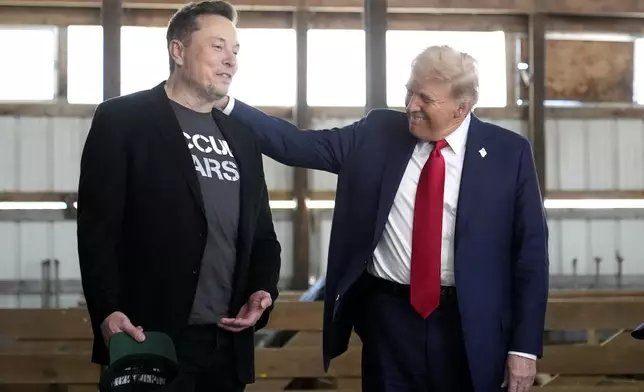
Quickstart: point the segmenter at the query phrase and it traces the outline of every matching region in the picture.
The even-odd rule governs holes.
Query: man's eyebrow
[[[405,85],[408,91],[417,94],[424,100],[436,101],[436,100],[432,95],[422,91],[414,91],[413,86],[413,85],[408,83]]]
[[[213,36],[213,40],[214,39],[218,41],[223,41],[225,44],[226,40],[226,39],[220,36]],[[238,43],[234,45],[233,48],[238,49],[240,48],[240,44]]]

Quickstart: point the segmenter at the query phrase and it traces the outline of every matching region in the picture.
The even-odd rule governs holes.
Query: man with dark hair
[[[93,362],[104,364],[108,362],[106,345],[113,334],[124,331],[140,342],[145,339],[145,331],[160,331],[170,335],[175,345],[185,384],[180,391],[240,391],[254,380],[254,331],[265,326],[277,294],[281,251],[274,230],[259,148],[242,126],[214,109],[212,103],[226,95],[237,68],[236,56],[239,49],[235,25],[237,16],[234,8],[225,1],[205,1],[184,6],[170,20],[167,36],[171,73],[166,81],[151,89],[105,101],[96,108],[81,160],[78,209],[78,249],[84,291],[94,333]]]

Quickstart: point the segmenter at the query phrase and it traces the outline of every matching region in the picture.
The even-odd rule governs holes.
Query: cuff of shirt
[[[235,99],[229,96],[228,104],[226,106],[223,110],[222,112],[227,115],[230,115],[234,107],[235,103]]]
[[[525,353],[513,351],[509,351],[509,354],[523,357],[531,359],[536,361],[537,360],[537,356],[532,354]]]

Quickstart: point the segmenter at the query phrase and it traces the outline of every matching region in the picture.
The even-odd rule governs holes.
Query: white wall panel
[[[267,156],[263,156],[265,179],[267,186],[270,191],[290,191],[293,187],[293,168],[289,167],[278,162]]]
[[[644,188],[644,122],[639,119],[591,119],[587,120],[573,119],[552,119],[547,121],[546,130],[546,139],[547,189],[552,190],[573,191],[596,190],[635,190]]]
[[[615,253],[619,252],[624,259],[622,272],[625,284],[644,286],[644,241],[641,241],[641,233],[644,233],[644,220],[601,220],[549,220],[550,233],[549,240],[550,275],[554,277],[572,277],[573,272],[572,259],[577,257],[577,275],[586,275],[585,281],[593,282],[595,273],[595,257],[601,257],[600,272],[603,282],[603,287],[613,287],[617,268]],[[321,243],[319,259],[323,262],[319,270],[325,273],[329,238],[332,219],[328,216],[319,220]],[[583,283],[579,283],[580,287],[588,287]]]
[[[525,121],[518,119],[497,119],[481,118],[481,120],[492,123],[524,136],[527,135],[527,124]]]
[[[644,189],[644,122],[638,119],[548,119],[546,126],[546,144],[547,186],[549,190],[621,190]],[[75,191],[78,179],[78,166],[83,144],[89,128],[89,119],[61,118],[28,118],[0,117],[0,191]],[[615,252],[619,251],[624,257],[624,274],[636,275],[644,274],[644,242],[640,238],[644,228],[644,220],[572,220],[550,219],[551,274],[569,276],[572,272],[571,259],[578,258],[578,274],[594,274],[594,257],[602,257],[601,274],[615,274]],[[40,261],[47,258],[61,259],[60,275],[62,279],[74,279],[79,277],[75,235],[75,223],[71,222],[0,222],[0,279],[40,279]],[[327,218],[314,219],[312,245],[312,274],[324,273],[330,223]],[[282,247],[283,260],[282,277],[288,280],[292,275],[292,233],[289,212],[275,212],[276,228]],[[266,179],[270,190],[290,190],[292,186],[292,169],[264,156]],[[336,175],[312,170],[310,185],[313,190],[322,191],[334,190],[336,186]],[[527,122],[515,119],[501,120],[495,119],[490,121],[523,135],[527,134]],[[325,129],[351,124],[349,119],[315,119],[312,125],[312,129]]]
[[[56,259],[60,260],[59,278],[64,279],[79,279],[80,275],[76,245],[76,226],[75,221],[40,222],[10,222],[0,221],[0,276],[0,280],[36,280],[41,279],[41,262],[46,259]]]
[[[31,192],[73,192],[77,191],[81,155],[90,124],[91,119],[36,117],[0,117],[0,192],[18,191]],[[270,190],[292,190],[292,169],[264,156],[265,173],[267,184]]]
[[[16,222],[0,221],[0,280],[41,280],[41,262],[46,259],[56,259],[60,260],[59,273],[60,279],[80,279],[80,271],[78,261],[76,234],[76,221],[67,221],[43,222]],[[293,248],[292,225],[289,211],[277,211],[273,214],[276,233],[282,247],[282,256],[283,262],[281,274],[283,278],[290,278],[293,273],[292,261],[293,257],[292,252]]]
[[[6,191],[18,189],[17,163],[18,147],[18,124],[17,126],[18,119],[13,117],[0,117],[0,191]]]
[[[644,121],[636,119],[549,119],[546,125],[546,161],[547,186],[549,190],[628,190],[644,188]],[[90,119],[60,118],[0,117],[0,191],[76,191],[79,159],[89,126]],[[292,186],[292,169],[265,157],[264,161],[267,183],[270,190],[289,191]],[[311,175],[311,188],[317,191],[334,190],[336,186],[336,176],[328,173],[313,171]],[[490,121],[523,135],[527,134],[527,122],[514,119],[490,119]],[[312,129],[325,129],[351,124],[351,119],[321,119],[313,120]]]
[[[551,219],[549,223],[550,233],[549,245],[550,259],[550,272],[552,276],[572,276],[572,258],[578,258],[577,274],[592,278],[595,273],[594,257],[602,257],[600,272],[608,282],[609,287],[617,270],[615,251],[619,252],[624,259],[623,268],[625,282],[641,279],[644,274],[644,241],[641,241],[641,234],[644,230],[644,220],[567,220]],[[41,278],[41,261],[48,258],[60,259],[60,279],[80,279],[76,247],[75,222],[71,221],[62,222],[0,222],[0,276],[0,280],[37,280]],[[317,253],[311,255],[311,275],[319,277],[325,275],[331,225],[331,212],[317,211],[312,224],[312,242]],[[282,248],[282,266],[280,275],[283,282],[289,282],[293,273],[293,245],[292,228],[289,211],[277,211],[274,215],[276,232]],[[0,307],[8,306],[0,297]]]

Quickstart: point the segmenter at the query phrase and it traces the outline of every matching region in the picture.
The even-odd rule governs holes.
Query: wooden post
[[[102,0],[101,11],[101,24],[103,28],[103,99],[106,100],[120,95],[121,87],[121,30],[123,15],[122,0]]]

